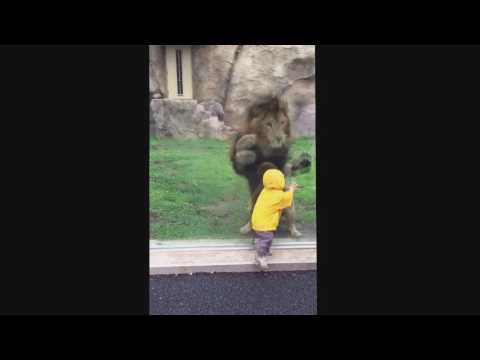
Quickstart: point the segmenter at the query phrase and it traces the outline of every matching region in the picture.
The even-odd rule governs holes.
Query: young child
[[[274,169],[270,169],[265,172],[263,176],[263,189],[259,195],[253,209],[251,221],[252,229],[254,233],[256,255],[255,259],[262,270],[268,269],[268,265],[265,257],[270,253],[270,248],[273,240],[274,232],[277,228],[279,223],[282,210],[291,206],[293,201],[293,194],[299,187],[295,184],[290,185],[288,191],[284,191],[285,187],[285,179],[283,174],[280,170]]]

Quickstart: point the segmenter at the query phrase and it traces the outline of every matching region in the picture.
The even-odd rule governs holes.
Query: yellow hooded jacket
[[[293,191],[284,191],[285,183],[285,178],[281,171],[274,169],[270,169],[265,172],[263,176],[263,183],[264,187],[259,196],[254,206],[251,222],[252,229],[256,231],[273,231],[277,229],[279,222],[282,210],[291,206],[293,201]]]

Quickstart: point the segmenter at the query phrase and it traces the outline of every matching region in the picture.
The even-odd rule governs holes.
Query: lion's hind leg
[[[244,235],[246,235],[250,233],[251,231],[252,230],[250,221],[248,221],[245,225],[240,228],[240,233]]]
[[[294,205],[294,201],[291,207],[285,209],[285,213],[289,232],[292,237],[297,238],[301,237],[303,234],[296,228],[295,221],[295,217],[296,213]]]

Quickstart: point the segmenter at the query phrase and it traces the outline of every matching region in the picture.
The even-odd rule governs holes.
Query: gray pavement
[[[150,277],[150,314],[155,315],[315,315],[317,311],[317,292],[316,271],[294,271],[280,272],[225,273],[182,275],[158,275]]]

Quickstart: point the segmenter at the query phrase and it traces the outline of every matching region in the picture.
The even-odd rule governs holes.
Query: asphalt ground
[[[158,275],[150,277],[150,314],[155,315],[315,315],[317,311],[317,292],[316,271],[298,271],[278,272],[225,273],[182,275]]]

